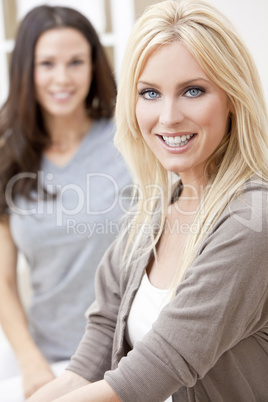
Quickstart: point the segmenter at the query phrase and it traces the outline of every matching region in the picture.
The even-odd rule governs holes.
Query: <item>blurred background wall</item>
[[[46,0],[0,0],[0,106],[6,98],[8,90],[8,66],[10,54],[12,50],[14,42],[14,38],[18,23],[23,16],[32,8],[40,4],[59,5],[69,6],[77,9],[86,15],[92,22],[100,36],[102,42],[106,49],[107,53],[115,71],[116,76],[118,79],[123,54],[129,33],[135,20],[144,10],[148,5],[156,3],[162,0]],[[255,59],[262,80],[267,101],[268,103],[268,0],[207,0],[225,12],[234,23],[248,46]]]

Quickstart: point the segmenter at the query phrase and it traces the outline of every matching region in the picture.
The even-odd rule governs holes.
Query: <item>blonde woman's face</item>
[[[136,116],[143,137],[152,151],[167,170],[179,173],[182,177],[188,175],[189,179],[203,178],[205,163],[218,146],[227,131],[228,125],[229,106],[225,93],[211,81],[191,54],[180,42],[174,43],[162,46],[150,57],[138,81],[137,87],[138,97],[136,108]]]
[[[73,115],[85,109],[85,102],[91,83],[92,70],[90,45],[86,39],[78,30],[71,28],[55,28],[47,31],[41,35],[37,42],[35,50],[35,58],[34,77],[36,96],[38,102],[47,116],[54,117],[64,117]]]

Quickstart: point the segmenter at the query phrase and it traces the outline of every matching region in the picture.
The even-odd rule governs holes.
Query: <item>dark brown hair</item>
[[[7,210],[7,201],[4,193],[8,184],[13,177],[21,173],[27,173],[26,177],[16,181],[12,188],[12,198],[19,194],[29,198],[31,192],[37,188],[37,181],[29,176],[37,177],[37,173],[40,168],[43,151],[50,143],[51,139],[45,128],[40,107],[36,101],[34,82],[34,64],[35,48],[38,38],[45,32],[52,29],[65,27],[77,29],[89,42],[91,49],[91,58],[93,74],[91,86],[86,99],[86,107],[91,118],[96,119],[113,117],[116,93],[116,85],[104,51],[95,30],[87,18],[77,11],[67,7],[53,7],[44,5],[35,8],[28,13],[21,23],[17,33],[14,50],[11,57],[10,74],[10,88],[8,98],[0,112],[0,216]]]

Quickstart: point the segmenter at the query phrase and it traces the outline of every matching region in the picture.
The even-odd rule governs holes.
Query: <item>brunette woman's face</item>
[[[160,47],[148,60],[137,83],[137,92],[138,98],[136,106],[136,116],[143,137],[149,147],[166,169],[180,174],[182,178],[187,174],[195,180],[199,178],[203,179],[205,163],[215,150],[228,130],[229,108],[227,96],[205,73],[190,52],[179,41]]]
[[[58,117],[69,116],[85,109],[85,100],[88,94],[91,83],[92,72],[91,57],[91,49],[89,44],[85,37],[77,30],[72,28],[55,28],[47,31],[40,36],[35,47],[35,57],[34,78],[36,97],[43,111],[52,117]]]

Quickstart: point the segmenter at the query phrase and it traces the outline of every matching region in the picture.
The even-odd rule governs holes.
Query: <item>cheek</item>
[[[75,83],[77,91],[79,92],[82,97],[86,98],[90,91],[91,86],[92,82],[92,78],[91,75],[87,74],[80,74],[72,81],[75,82]]]
[[[143,135],[144,134],[149,133],[152,128],[154,127],[156,120],[155,112],[154,108],[150,107],[152,105],[146,105],[145,101],[141,102],[138,101],[136,107],[136,116],[138,124]]]
[[[214,111],[212,122],[215,132],[217,132],[219,140],[220,139],[221,140],[224,136],[227,133],[229,124],[228,125],[229,120],[228,115],[229,117],[229,110],[225,108],[218,108],[220,109]]]
[[[229,109],[227,105],[227,102],[223,102],[215,100],[216,101],[209,102],[211,103],[205,108],[204,112],[200,117],[201,125],[209,128],[212,133],[217,137],[222,137],[225,135],[228,125],[228,121]]]
[[[34,73],[34,83],[37,93],[38,91],[38,90],[45,86],[48,83],[49,79],[48,75],[38,71]]]
[[[137,101],[136,105],[136,109],[135,111],[136,117],[139,127],[142,133],[143,130],[144,122],[144,116],[143,107],[142,109],[141,105],[139,101]]]

